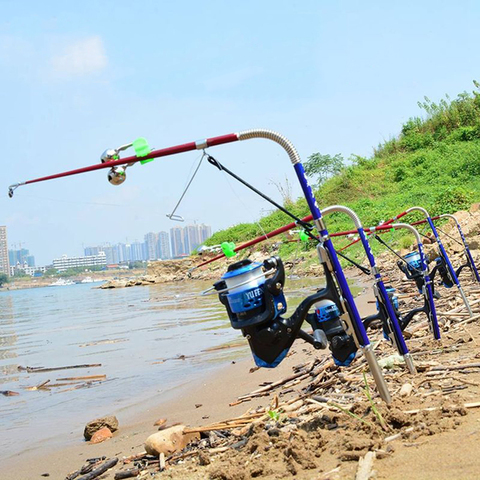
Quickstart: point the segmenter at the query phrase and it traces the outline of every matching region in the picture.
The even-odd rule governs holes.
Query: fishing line
[[[320,240],[311,232],[314,228],[312,225],[304,221],[284,207],[234,173],[209,154],[207,154],[207,161],[224,173],[224,177],[232,190],[244,207],[247,208],[242,199],[238,195],[230,183],[228,178],[225,174],[229,175],[238,181],[271,204],[290,217],[294,220],[296,224],[303,228],[306,235],[318,243]],[[369,275],[371,271],[367,268],[360,265],[342,253],[340,256],[358,268],[364,273]],[[265,232],[258,221],[257,223],[266,239],[268,238]]]
[[[233,186],[230,182],[227,175],[226,176],[227,170],[223,168],[219,168],[220,171],[223,172],[223,176],[226,182],[235,196],[236,196],[239,201],[243,206],[245,210],[249,210],[247,206],[243,200],[236,191]],[[267,234],[261,225],[256,219],[254,223],[257,225],[265,239],[269,239],[268,238]],[[214,158],[207,154],[207,159],[211,164],[217,166],[218,169],[218,166],[214,163],[212,163],[211,159],[216,162]]]
[[[452,236],[447,233],[439,228],[437,226],[436,229],[440,232],[445,235],[452,240],[463,247],[465,246],[459,241]]]
[[[422,273],[421,271],[413,267],[400,255],[385,242],[376,234],[373,234],[373,238],[374,238],[380,243],[386,247],[389,250],[403,262],[411,269],[415,270],[417,272]]]
[[[176,205],[171,213],[166,215],[170,220],[184,222],[184,218],[183,217],[179,215],[175,215],[175,213],[187,192],[196,175],[197,174],[202,163],[203,158],[207,155],[206,154],[204,150],[201,156],[197,166],[195,170],[178,201]]]

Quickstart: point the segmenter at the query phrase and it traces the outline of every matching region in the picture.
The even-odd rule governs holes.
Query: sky
[[[370,156],[376,145],[398,134],[404,121],[422,113],[416,103],[426,95],[433,100],[473,89],[473,79],[480,80],[480,3],[475,1],[284,1],[145,1],[0,1],[0,81],[2,173],[0,183],[0,225],[7,225],[10,248],[28,248],[40,266],[63,254],[83,255],[83,246],[140,240],[148,232],[167,231],[178,224],[165,217],[177,202],[199,157],[198,151],[160,159],[130,168],[123,186],[111,186],[103,170],[18,188],[12,200],[6,194],[10,184],[97,163],[103,151],[145,137],[155,149],[253,128],[273,129],[291,139],[303,160],[313,153]],[[270,205],[204,162],[177,212],[189,223],[207,223],[215,230],[256,219],[271,209]],[[278,186],[288,184],[294,198],[301,193],[286,153],[275,143],[257,139],[208,149],[211,155],[281,202]]]

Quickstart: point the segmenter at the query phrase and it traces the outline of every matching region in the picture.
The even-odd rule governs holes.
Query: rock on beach
[[[96,431],[92,436],[90,440],[90,444],[95,444],[100,443],[111,438],[112,438],[113,434],[112,433],[108,427],[102,427],[102,428]]]
[[[106,426],[111,432],[115,432],[118,428],[119,423],[117,417],[113,416],[107,416],[93,420],[87,423],[84,430],[84,436],[87,441],[91,439],[95,432],[96,432]]]
[[[153,434],[148,437],[145,442],[145,451],[149,454],[157,456],[161,453],[170,454],[181,450],[187,446],[192,440],[199,439],[200,435],[197,433],[183,433],[187,426],[183,425],[177,425]]]

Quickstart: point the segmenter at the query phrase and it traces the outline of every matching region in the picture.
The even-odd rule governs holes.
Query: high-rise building
[[[170,240],[168,232],[163,231],[158,233],[158,237],[157,248],[159,258],[163,260],[171,258],[170,251]]]
[[[174,227],[170,229],[170,237],[171,243],[172,257],[177,257],[181,255],[185,255],[186,251],[184,237],[184,229],[181,227]]]
[[[212,234],[211,226],[203,224],[201,224],[200,226],[199,224],[200,236],[200,243],[202,243],[206,241]]]
[[[205,241],[205,240],[211,236],[211,227],[203,224],[199,225],[188,225],[183,228],[181,227],[173,227],[170,231],[170,237],[173,257],[177,257],[181,255],[189,254]]]
[[[131,243],[130,247],[131,255],[131,261],[141,261],[146,260],[145,251],[145,244],[137,241]]]
[[[158,245],[157,247],[158,241],[158,234],[156,233],[150,232],[145,235],[144,238],[147,251],[147,260],[155,260],[159,258]]]
[[[92,246],[90,247],[85,247],[84,250],[84,254],[85,256],[98,255],[99,251],[99,247],[97,246]]]
[[[21,266],[25,265],[29,267],[35,267],[35,256],[31,255],[28,249],[21,248],[20,250],[8,250],[9,262],[10,266],[14,266],[21,265]]]
[[[10,276],[9,256],[8,252],[7,233],[7,226],[0,226],[0,272],[4,273],[8,276]]]
[[[186,253],[190,254],[191,252],[201,244],[199,225],[187,225],[184,229],[185,247]]]

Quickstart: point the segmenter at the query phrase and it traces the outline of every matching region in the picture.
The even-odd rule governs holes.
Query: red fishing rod
[[[283,233],[296,227],[297,223],[292,221],[291,223],[251,240],[233,249],[233,252],[238,252],[244,249],[255,245],[265,240],[273,237]],[[201,267],[225,257],[226,257],[225,253],[222,253],[202,263],[195,267],[196,268]],[[308,216],[303,218],[302,221],[305,222],[309,222],[313,219],[312,214]]]
[[[107,149],[101,156],[101,163],[60,173],[34,179],[14,184],[9,187],[9,197],[13,197],[14,190],[20,186],[79,174],[103,169],[110,168],[108,178],[111,183],[115,185],[121,184],[125,179],[125,172],[126,168],[138,162],[144,164],[149,162],[156,158],[173,155],[195,150],[203,150],[206,148],[233,142],[249,138],[248,131],[241,134],[234,133],[210,138],[166,148],[152,151],[144,138],[140,138],[131,143],[122,146],[115,149]],[[133,146],[135,151],[135,155],[123,158],[119,158],[119,153],[124,150]]]

